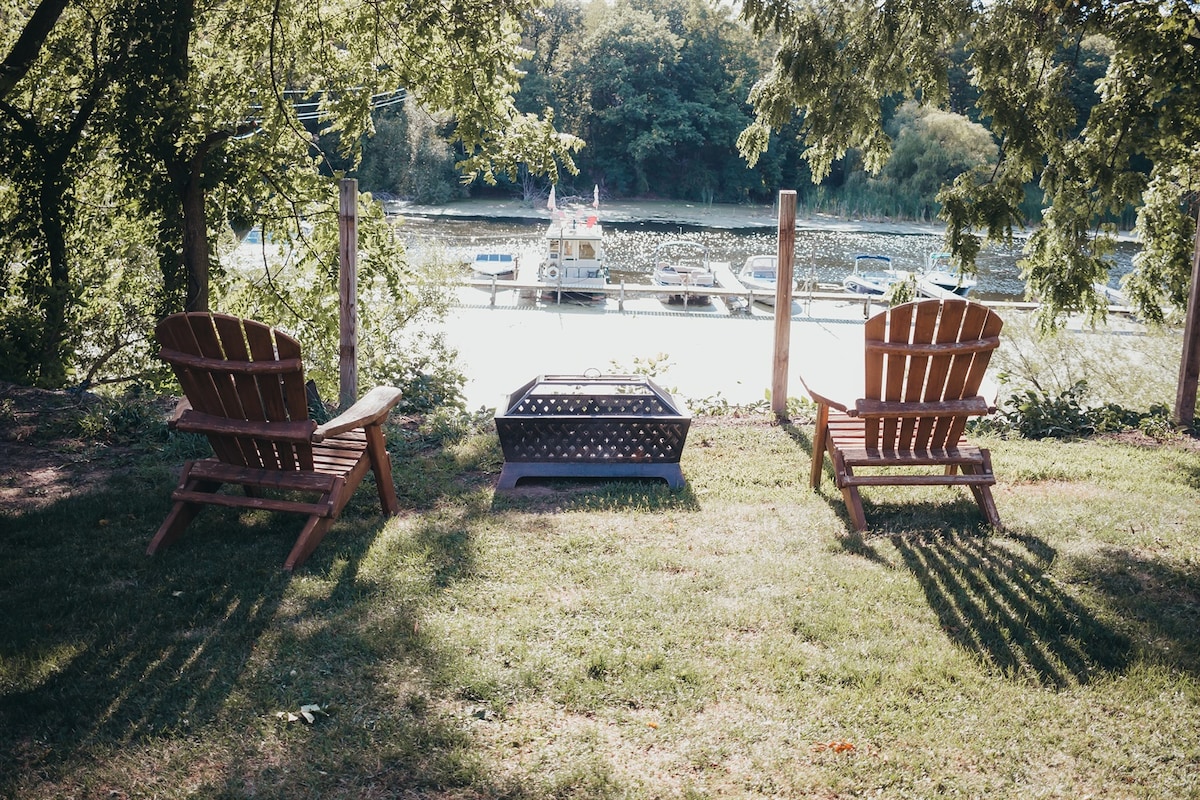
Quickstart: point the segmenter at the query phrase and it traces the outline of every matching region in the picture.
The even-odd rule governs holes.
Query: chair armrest
[[[854,406],[855,399],[862,396],[861,380],[855,381],[848,381],[820,380],[810,383],[800,374],[799,379],[812,400],[821,405],[825,405],[845,413],[853,413],[849,410]]]
[[[320,426],[313,432],[312,441],[316,442],[352,430],[383,422],[402,396],[402,390],[395,387],[381,386],[373,389],[357,401],[347,410]]]
[[[167,424],[168,428],[174,430],[177,426],[184,413],[192,409],[190,401],[186,397],[182,397],[178,402],[167,419]]]

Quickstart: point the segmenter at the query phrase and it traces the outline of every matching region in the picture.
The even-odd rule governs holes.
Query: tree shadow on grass
[[[114,747],[150,738],[182,734],[217,715],[243,671],[257,641],[271,625],[287,584],[275,555],[266,556],[275,529],[226,511],[206,515],[207,527],[198,520],[172,554],[149,560],[143,552],[165,505],[153,501],[126,486],[74,497],[7,521],[3,606],[9,610],[0,624],[2,655],[7,674],[0,700],[0,791],[33,774],[50,779],[82,749]],[[158,494],[165,502],[170,490]]]
[[[400,538],[394,560],[416,566],[412,585],[396,585],[377,568],[362,576],[364,558],[388,526],[370,486],[363,487],[313,556],[294,577],[280,567],[304,519],[295,515],[245,513],[206,508],[179,541],[152,559],[143,554],[149,538],[169,507],[170,484],[157,470],[153,476],[124,475],[94,490],[25,514],[0,518],[5,554],[0,575],[0,796],[123,795],[136,787],[150,794],[179,795],[185,783],[208,796],[363,796],[374,791],[394,795],[423,787],[472,786],[491,793],[491,777],[469,767],[469,732],[430,709],[447,688],[432,673],[453,670],[453,644],[431,639],[420,630],[418,611],[423,596],[436,595],[474,570],[469,518],[418,517],[412,532]],[[310,702],[330,710],[311,725],[285,717]]]
[[[1012,678],[1051,688],[1065,688],[1086,683],[1099,674],[1123,671],[1133,658],[1133,646],[1131,640],[1100,620],[1092,610],[1064,590],[1049,573],[1055,550],[1034,536],[981,536],[952,532],[925,536],[896,536],[891,539],[906,567],[916,576],[946,635],[995,670]]]
[[[1194,675],[1200,675],[1200,566],[1193,561],[1173,563],[1145,551],[1109,546],[1090,553],[1073,557],[1063,568],[1067,582],[1087,593],[1088,597],[1129,628],[1141,655],[1154,661]]]

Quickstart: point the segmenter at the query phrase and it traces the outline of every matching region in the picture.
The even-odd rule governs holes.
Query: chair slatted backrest
[[[992,353],[998,345],[1002,321],[996,313],[979,304],[961,299],[917,301],[899,305],[869,319],[865,327],[865,399],[896,403],[935,403],[976,397]],[[937,413],[932,407],[929,414],[873,416],[866,420],[866,446],[882,450],[910,452],[953,447],[961,437],[969,415],[964,413]]]
[[[179,429],[206,433],[217,458],[228,464],[285,471],[313,471],[314,465],[310,435],[317,425],[309,417],[299,342],[293,338],[260,323],[226,315],[197,312],[174,314],[162,320],[155,330],[161,346],[160,357],[170,363],[192,408],[179,419]]]

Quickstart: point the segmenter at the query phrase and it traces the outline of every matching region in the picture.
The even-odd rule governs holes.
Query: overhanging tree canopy
[[[374,99],[401,91],[455,120],[453,134],[466,153],[463,171],[488,177],[520,163],[554,178],[561,164],[572,170],[571,153],[582,143],[555,131],[551,116],[519,113],[513,100],[520,75],[520,19],[543,0],[457,0],[449,2],[318,0],[249,0],[237,3],[200,3],[190,0],[41,0],[35,3],[4,3],[0,31],[0,163],[11,166],[0,177],[0,295],[9,319],[28,333],[28,346],[0,348],[0,357],[19,350],[37,352],[25,373],[50,386],[65,382],[85,290],[78,277],[82,263],[103,272],[95,253],[125,218],[144,228],[125,238],[149,243],[157,250],[161,286],[148,303],[163,311],[209,307],[210,240],[230,224],[264,216],[308,214],[336,196],[313,131],[340,133],[340,142],[352,150],[370,128]],[[86,195],[99,230],[84,231],[77,198]],[[297,100],[311,102],[309,119],[301,119]],[[71,248],[72,235],[87,246]]]
[[[751,96],[757,120],[739,138],[740,149],[752,161],[765,149],[768,133],[800,115],[808,160],[818,181],[850,147],[862,150],[868,169],[880,170],[892,145],[883,130],[881,99],[902,95],[935,105],[946,102],[950,46],[965,36],[972,82],[979,92],[978,107],[1001,146],[997,163],[961,175],[939,195],[950,247],[968,270],[986,239],[1007,239],[1026,222],[1019,211],[1027,183],[1038,179],[1046,199],[1046,210],[1032,234],[1021,266],[1030,294],[1041,302],[1047,320],[1066,312],[1101,313],[1103,302],[1093,289],[1094,282],[1106,282],[1116,231],[1109,221],[1128,206],[1138,209],[1137,232],[1144,246],[1123,288],[1147,320],[1162,320],[1164,306],[1184,307],[1189,293],[1200,164],[1200,9],[1185,0],[1000,0],[985,3],[968,0],[898,0],[891,2],[799,0],[744,0],[742,15],[759,35],[778,37],[773,70],[759,82]],[[1097,98],[1087,119],[1079,120],[1070,96],[1072,79],[1080,74],[1082,44],[1099,41],[1110,53],[1107,71],[1093,85]],[[1177,416],[1190,421],[1193,411],[1177,409]]]

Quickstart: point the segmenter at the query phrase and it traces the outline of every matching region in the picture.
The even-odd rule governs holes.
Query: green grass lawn
[[[310,561],[293,577],[280,571],[301,519],[206,509],[177,545],[150,559],[143,550],[166,511],[180,457],[142,450],[118,458],[124,469],[70,497],[0,514],[0,797],[563,798],[782,797],[1173,798],[1200,797],[1200,452],[1177,443],[1146,447],[1101,440],[1076,442],[991,441],[1004,534],[988,530],[965,489],[865,489],[870,535],[854,535],[829,476],[819,493],[806,486],[811,428],[726,417],[695,420],[682,463],[688,487],[674,494],[659,482],[534,482],[506,495],[493,493],[501,457],[493,435],[481,434],[443,447],[394,447],[402,516],[384,520],[365,486]]]

